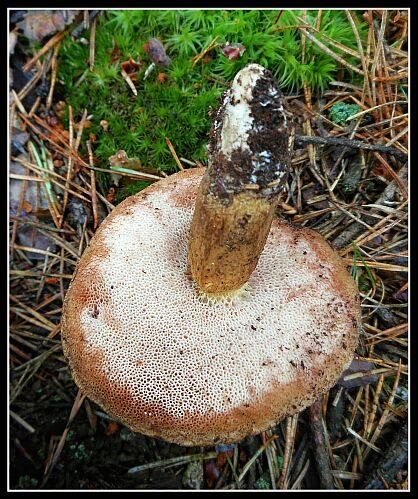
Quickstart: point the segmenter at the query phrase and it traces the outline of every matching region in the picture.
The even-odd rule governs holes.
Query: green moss
[[[269,473],[264,473],[262,477],[261,477],[255,482],[254,487],[255,489],[262,490],[268,490],[272,488],[268,474]]]
[[[83,462],[88,462],[91,457],[93,453],[91,450],[87,450],[84,443],[80,443],[78,444],[73,444],[69,446],[69,451],[71,455],[76,461]]]
[[[339,124],[346,124],[347,119],[356,114],[361,110],[360,106],[356,104],[350,104],[343,102],[341,102],[334,105],[330,108],[329,114],[330,118],[334,123]]]
[[[257,62],[270,69],[276,76],[285,91],[290,92],[300,90],[306,81],[314,91],[322,91],[339,70],[337,63],[310,42],[306,42],[305,61],[302,65],[301,34],[294,26],[300,24],[301,11],[284,11],[278,20],[278,11],[242,10],[190,10],[152,11],[135,10],[131,11],[108,11],[99,19],[96,31],[94,71],[88,71],[89,46],[67,37],[61,46],[58,75],[60,97],[73,107],[75,119],[80,119],[85,107],[92,116],[90,132],[96,135],[95,154],[103,166],[107,166],[107,158],[122,148],[131,156],[137,156],[143,165],[171,172],[176,171],[177,167],[164,138],[169,138],[179,156],[202,161],[205,157],[205,150],[211,123],[207,110],[216,106],[220,95],[237,71],[250,62]],[[352,30],[343,12],[323,10],[319,32],[315,34],[319,40],[324,34],[356,50],[357,46]],[[143,47],[150,37],[159,38],[163,43],[172,62],[167,68],[153,71],[144,82],[143,76],[150,60]],[[242,43],[247,49],[239,60],[228,60],[218,47],[211,51],[209,60],[201,61],[193,66],[192,59],[209,45],[216,36],[216,43]],[[120,63],[131,58],[142,61],[136,85],[138,95],[134,96],[121,74]],[[318,12],[308,10],[306,22],[315,27]],[[120,53],[120,60],[112,63],[112,53],[116,43]],[[159,71],[166,73],[166,80],[163,84],[156,80]],[[109,125],[107,133],[100,126],[100,120],[106,120]],[[334,49],[355,65],[358,61]],[[361,36],[365,34],[365,27],[358,25]],[[346,78],[352,76],[345,70]]]
[[[19,480],[16,488],[19,489],[33,489],[37,487],[38,485],[38,480],[28,475],[24,475],[19,477]]]
[[[376,279],[374,275],[372,270],[367,265],[358,247],[352,240],[353,256],[353,265],[351,268],[351,274],[357,284],[358,289],[362,292],[367,293],[369,290],[374,288],[376,284]],[[360,267],[357,262],[361,262],[364,267]]]

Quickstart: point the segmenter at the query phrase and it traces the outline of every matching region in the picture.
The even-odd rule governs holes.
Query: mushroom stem
[[[289,130],[290,117],[285,108],[283,96],[270,72],[256,64],[250,64],[237,74],[230,88],[225,92],[213,122],[208,149],[208,167],[200,185],[191,226],[189,244],[189,264],[192,277],[202,292],[210,294],[222,294],[239,290],[248,280],[255,268],[265,244],[279,198],[278,194],[283,188],[289,169],[292,147],[292,135]]]
[[[229,205],[224,204],[221,198],[211,193],[208,188],[210,180],[206,174],[200,187],[195,207],[195,212],[191,228],[191,235],[189,249],[190,270],[193,278],[201,290],[207,293],[222,293],[238,290],[246,283],[255,268],[266,241],[270,228],[276,204],[265,199],[251,192],[244,192],[234,195]]]

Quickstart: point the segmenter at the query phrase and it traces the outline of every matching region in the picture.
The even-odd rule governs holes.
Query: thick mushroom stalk
[[[212,126],[208,151],[208,166],[199,188],[190,233],[188,257],[191,275],[200,290],[209,294],[222,294],[239,290],[248,280],[256,266],[267,239],[278,199],[289,169],[292,147],[290,128],[290,117],[286,111],[283,96],[270,72],[258,64],[250,64],[237,74],[231,86],[224,94]]]

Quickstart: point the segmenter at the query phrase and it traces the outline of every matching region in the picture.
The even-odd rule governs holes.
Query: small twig
[[[238,478],[238,481],[241,482],[244,478],[253,464],[254,464],[256,460],[262,453],[274,440],[278,438],[277,435],[272,435],[255,453],[251,458],[245,465],[241,473]]]
[[[173,156],[178,166],[181,171],[184,171],[184,168],[179,159],[171,142],[168,137],[165,137],[166,142],[169,148],[171,153]]]
[[[14,443],[15,443],[17,447],[24,456],[36,467],[37,465],[31,456],[22,445],[19,439],[17,437],[15,438],[14,439]]]
[[[57,463],[65,444],[66,438],[71,425],[74,419],[83,403],[86,396],[82,394],[81,390],[79,390],[76,397],[65,429],[53,453],[52,458],[48,462],[44,472],[44,477],[41,486],[42,489],[48,480],[53,469]]]
[[[342,146],[354,149],[361,149],[391,154],[404,160],[407,155],[402,151],[396,148],[384,146],[377,144],[371,144],[356,140],[352,140],[340,137],[327,137],[307,136],[295,135],[295,144],[299,145],[314,144],[332,146]]]
[[[391,443],[380,460],[378,461],[369,478],[364,488],[367,489],[380,489],[385,488],[381,477],[384,476],[386,480],[393,480],[398,472],[404,467],[408,460],[408,422],[405,421],[392,439]]]
[[[291,487],[292,490],[298,489],[309,468],[310,464],[310,460],[308,459],[307,459],[305,464],[299,475]]]
[[[48,125],[35,114],[33,116],[34,120],[54,136],[56,139],[55,141],[52,137],[44,133],[37,127],[24,115],[20,113],[20,116],[31,129],[42,139],[51,142],[55,150],[68,158],[74,158],[77,162],[83,166],[87,167],[89,166],[71,147],[70,151],[67,150],[69,146],[64,135],[58,133],[52,128]],[[62,143],[65,147],[60,146],[57,142],[57,140]]]
[[[81,119],[79,123],[78,122],[78,127],[76,139],[74,146],[74,150],[76,154],[77,153],[81,142],[82,133],[84,129],[85,123],[87,119],[87,109],[84,109],[84,111]]]
[[[196,167],[197,166],[195,162],[189,160],[183,157],[178,158],[183,162],[184,162],[188,164],[193,167]]]
[[[372,81],[381,82],[395,81],[400,79],[404,79],[408,78],[408,72],[404,71],[406,72],[402,72],[395,75],[382,77],[374,77]]]
[[[344,59],[331,50],[314,36],[302,27],[297,28],[310,40],[314,43],[322,50],[328,55],[344,66],[361,75],[364,75],[364,72],[358,68],[350,64]],[[312,29],[311,27],[308,29]]]
[[[58,344],[53,346],[48,350],[36,357],[28,360],[24,363],[14,369],[15,372],[21,372],[23,369],[23,373],[19,381],[15,387],[13,392],[10,396],[9,401],[10,405],[14,402],[24,387],[40,368],[44,361],[52,354],[62,348],[60,344]],[[17,272],[12,270],[10,273]]]
[[[364,75],[364,88],[365,92],[363,92],[362,98],[362,102],[364,102],[366,91],[369,97],[371,103],[371,92],[370,87],[368,70],[362,44],[356,25],[350,12],[347,8],[345,12],[347,18],[352,28],[357,44],[362,64]]]
[[[49,109],[51,108],[53,96],[56,80],[58,64],[57,61],[58,52],[61,44],[61,42],[58,42],[55,46],[53,52],[53,54],[51,64],[51,81],[50,88],[47,99],[46,104],[46,108]],[[31,112],[32,114],[32,109]]]
[[[30,110],[28,114],[28,118],[32,118],[32,117],[35,113],[37,109],[38,108],[41,101],[41,97],[39,96],[38,96],[35,101],[35,102]]]
[[[89,18],[89,14],[88,10],[84,10],[83,15],[83,27],[86,31],[88,29],[90,25]]]
[[[14,244],[14,249],[26,252],[31,252],[44,255],[55,257],[57,256],[56,254],[49,251],[43,250],[41,249],[28,246],[24,246],[16,244]],[[71,265],[75,265],[75,261],[68,259],[70,258],[63,257],[63,260]]]
[[[353,428],[347,427],[347,431],[357,439],[359,440],[367,446],[369,447],[378,453],[381,454],[383,453],[381,449],[380,449],[376,446],[368,441],[352,429]]]
[[[235,483],[238,489],[240,488],[239,478],[237,472],[236,467],[236,463],[237,459],[236,458],[238,455],[238,447],[237,445],[234,449],[234,462],[232,462],[230,457],[229,457],[228,453],[224,453],[226,454],[226,458],[230,468],[235,481]]]
[[[26,63],[23,67],[23,71],[26,72],[30,70],[35,64],[39,58],[47,52],[65,37],[69,30],[68,28],[61,32],[55,35],[39,50],[35,56]]]
[[[96,180],[94,168],[90,170],[91,188],[91,199],[93,215],[94,229],[96,229],[98,225],[98,216],[97,201]],[[90,140],[86,142],[89,158],[89,162],[91,166],[94,166],[93,153]]]
[[[409,128],[407,127],[406,127],[403,129],[390,140],[387,142],[386,147],[388,147],[392,145],[409,132]],[[401,145],[400,143],[399,145]]]
[[[287,476],[294,444],[295,433],[297,424],[298,415],[297,414],[294,416],[289,416],[286,420],[286,436],[285,449],[283,459],[283,466],[282,471],[279,482],[279,488],[283,489],[287,488]]]
[[[277,489],[278,470],[277,461],[276,446],[273,444],[266,448],[266,454],[268,465],[270,477],[271,485],[273,490]],[[266,433],[267,436],[271,436],[272,434],[271,430],[268,430]]]
[[[60,267],[59,271],[61,275],[62,274],[64,273],[64,260],[68,260],[64,258],[64,248],[61,247],[60,250]],[[60,294],[62,303],[64,303],[65,292],[64,291],[64,282],[62,278],[59,280],[60,286]]]
[[[384,233],[388,231],[400,223],[406,216],[402,214],[398,215],[398,219],[393,221],[389,224],[385,225],[395,214],[395,212],[389,214],[378,222],[372,227],[365,232],[361,232],[365,229],[359,230],[360,234],[356,239],[355,236],[358,233],[349,232],[351,242],[349,246],[339,251],[340,256],[344,256],[348,253],[350,253],[353,249],[352,245],[353,243],[358,246],[365,244],[372,239],[379,236]],[[340,245],[340,241],[337,241],[338,237],[334,242],[334,245],[337,249],[341,247]],[[406,200],[398,209],[401,210],[407,204]],[[368,219],[371,217],[367,217]]]
[[[377,232],[377,229],[383,225],[392,215],[388,215],[387,219],[383,219],[374,226],[372,231],[365,235],[363,233],[363,226],[358,223],[353,223],[333,241],[334,247],[338,249],[345,248],[340,251],[341,256],[343,256],[353,250],[351,242],[354,241],[356,245],[362,244],[366,242],[370,239],[384,232],[386,229],[384,228]],[[397,182],[392,181],[384,190],[374,204],[385,205],[389,202],[392,202],[396,193],[399,189]],[[397,174],[401,181],[407,183],[408,181],[408,172],[407,165],[404,165],[398,172]],[[373,223],[372,219],[369,216],[364,218],[372,223]]]
[[[96,194],[99,199],[101,200],[108,210],[109,213],[116,207],[106,199],[100,192],[96,190]],[[84,185],[89,186],[88,182],[87,181],[80,172],[79,174],[79,178],[80,178]],[[90,191],[91,189],[91,183],[90,185]]]
[[[45,65],[45,60],[41,68],[39,68],[37,72],[19,92],[18,95],[20,99],[24,99],[29,92],[31,91],[43,74]]]
[[[146,464],[130,468],[127,473],[131,475],[139,473],[142,471],[157,468],[164,468],[186,464],[195,461],[199,461],[213,459],[217,457],[218,453],[216,452],[211,452],[204,454],[197,454],[175,457]]]
[[[403,195],[406,200],[408,199],[408,192],[405,186],[402,181],[396,173],[388,163],[379,153],[375,151],[374,154],[375,156],[380,162],[384,167],[391,177],[396,183],[401,191]]]
[[[144,75],[143,80],[146,80],[149,75],[154,69],[156,66],[154,62],[152,62],[147,68]]]
[[[68,161],[68,165],[66,182],[65,186],[63,202],[62,207],[62,216],[60,220],[60,228],[64,220],[65,210],[67,206],[69,191],[69,184],[72,179],[73,169],[73,158],[70,154]],[[77,135],[74,146],[74,150],[75,154],[77,154],[84,126],[87,116],[87,109],[84,109],[83,115],[79,124]],[[73,150],[73,142],[74,138],[73,131],[74,126],[73,119],[72,107],[69,105],[69,147],[72,152]]]
[[[129,76],[123,68],[121,70],[121,74],[124,79],[132,91],[135,96],[137,96],[137,90],[134,84]]]
[[[37,293],[36,295],[35,302],[38,303],[45,283],[45,278],[43,277],[40,281]],[[49,257],[48,253],[46,254],[45,255],[44,264],[42,272],[46,274],[49,258]],[[49,250],[51,248],[48,246],[47,250]]]
[[[50,213],[56,227],[59,227],[59,220],[60,216],[59,212],[55,193],[52,188],[51,183],[49,176],[49,171],[47,163],[46,154],[46,150],[42,143],[41,146],[41,151],[42,159],[39,153],[34,144],[29,140],[29,148],[32,156],[35,160],[41,173],[45,180],[45,182],[40,184],[44,192]]]
[[[322,489],[328,490],[335,489],[331,471],[328,453],[326,451],[327,447],[323,433],[321,400],[319,398],[308,410],[312,440],[312,449],[315,457],[315,461],[320,483]]]
[[[374,444],[380,434],[382,429],[385,424],[389,414],[399,382],[402,370],[401,369],[402,365],[401,361],[399,361],[397,374],[393,385],[391,393],[387,401],[386,406],[381,416],[376,428],[373,433],[369,441],[370,444]],[[366,459],[370,451],[370,447],[367,447],[364,453],[364,459]]]
[[[27,180],[42,183],[48,182],[52,183],[56,185],[60,188],[64,190],[65,186],[60,183],[52,177],[55,177],[64,181],[65,183],[65,178],[53,171],[49,171],[50,178],[43,178],[27,176],[10,174],[10,178],[15,178],[20,179],[24,181]],[[43,174],[43,169],[38,167],[31,163],[27,161],[17,158],[11,158],[15,161],[25,166],[30,170],[38,174]],[[73,186],[78,189],[85,194],[90,195],[90,192],[74,182],[70,180],[69,184]],[[68,192],[81,199],[88,202],[88,199],[74,190],[68,188]]]
[[[107,173],[111,173],[116,172],[120,176],[125,176],[147,181],[152,182],[159,181],[164,177],[161,177],[143,172],[138,171],[126,168],[114,166],[109,166],[110,170],[96,167],[89,166],[87,167],[96,171],[99,171]]]
[[[28,114],[22,103],[14,89],[12,89],[11,92],[16,104],[16,105],[21,113],[26,116],[28,115]]]
[[[383,45],[383,40],[386,26],[387,18],[387,11],[383,10],[382,15],[382,21],[379,30],[377,44],[375,41],[375,49],[374,58],[370,72],[371,74],[371,79],[373,94],[373,98],[376,103],[376,87],[374,79],[376,74],[376,70],[380,62],[380,53],[384,50]],[[373,36],[373,42],[374,40],[374,30],[373,28],[374,24],[373,21],[370,25],[370,30]]]
[[[89,422],[92,429],[94,433],[96,432],[97,424],[97,417],[94,413],[89,402],[87,398],[84,400],[84,404]]]
[[[87,11],[86,9],[83,16],[83,20],[72,30],[71,35],[74,38],[78,38],[85,29],[88,29],[89,24],[96,18],[101,11],[99,10],[95,10]],[[86,19],[86,15],[88,11],[88,19]]]
[[[336,470],[331,470],[331,472],[330,472],[332,476],[340,479],[353,480],[359,480],[362,478],[362,474],[358,473]]]
[[[11,417],[23,427],[28,431],[31,433],[33,433],[36,431],[33,427],[17,414],[14,411],[10,410],[9,412]]]
[[[87,225],[87,220],[88,222],[87,216],[84,221],[79,239],[78,253],[79,259],[82,255],[83,251],[83,247]]]
[[[68,192],[69,184],[71,180],[73,161],[72,155],[70,155],[68,159],[67,170],[66,185],[65,183],[64,196],[62,206],[62,216],[60,220],[60,224],[59,226],[61,229],[64,219],[66,207],[68,200]],[[73,148],[73,137],[74,139],[73,130],[73,114],[72,107],[70,104],[69,109],[69,145],[71,152]]]
[[[16,216],[10,215],[9,217],[11,221],[23,222],[31,226],[38,227],[48,230],[52,232],[56,232],[65,234],[74,235],[76,232],[73,230],[59,229],[48,225],[33,221],[34,220],[29,220],[25,219],[28,217]]]
[[[216,47],[216,41],[219,37],[220,36],[216,36],[203,51],[192,59],[193,63],[192,62],[192,67],[194,67],[197,63],[200,60],[211,50]]]
[[[89,61],[89,67],[90,71],[93,71],[94,67],[95,59],[95,36],[96,30],[97,18],[94,18],[91,24],[90,33],[90,40]]]

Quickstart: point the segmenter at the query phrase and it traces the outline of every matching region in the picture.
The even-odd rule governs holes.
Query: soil
[[[31,389],[26,388],[24,402],[20,400],[12,408],[36,430],[31,433],[11,419],[10,445],[11,453],[10,489],[154,489],[176,489],[183,488],[181,471],[185,465],[164,469],[156,468],[132,475],[127,473],[130,468],[143,464],[180,456],[201,453],[202,448],[187,448],[134,433],[122,425],[113,421],[92,402],[84,402],[70,427],[62,453],[47,482],[42,485],[46,461],[50,452],[50,445],[59,440],[66,427],[76,393],[68,370],[55,362],[57,370],[61,367],[60,382],[65,387],[65,393],[59,393],[51,377],[33,382]],[[86,408],[88,403],[95,418],[95,428],[89,420]],[[53,362],[47,368],[53,371]]]

